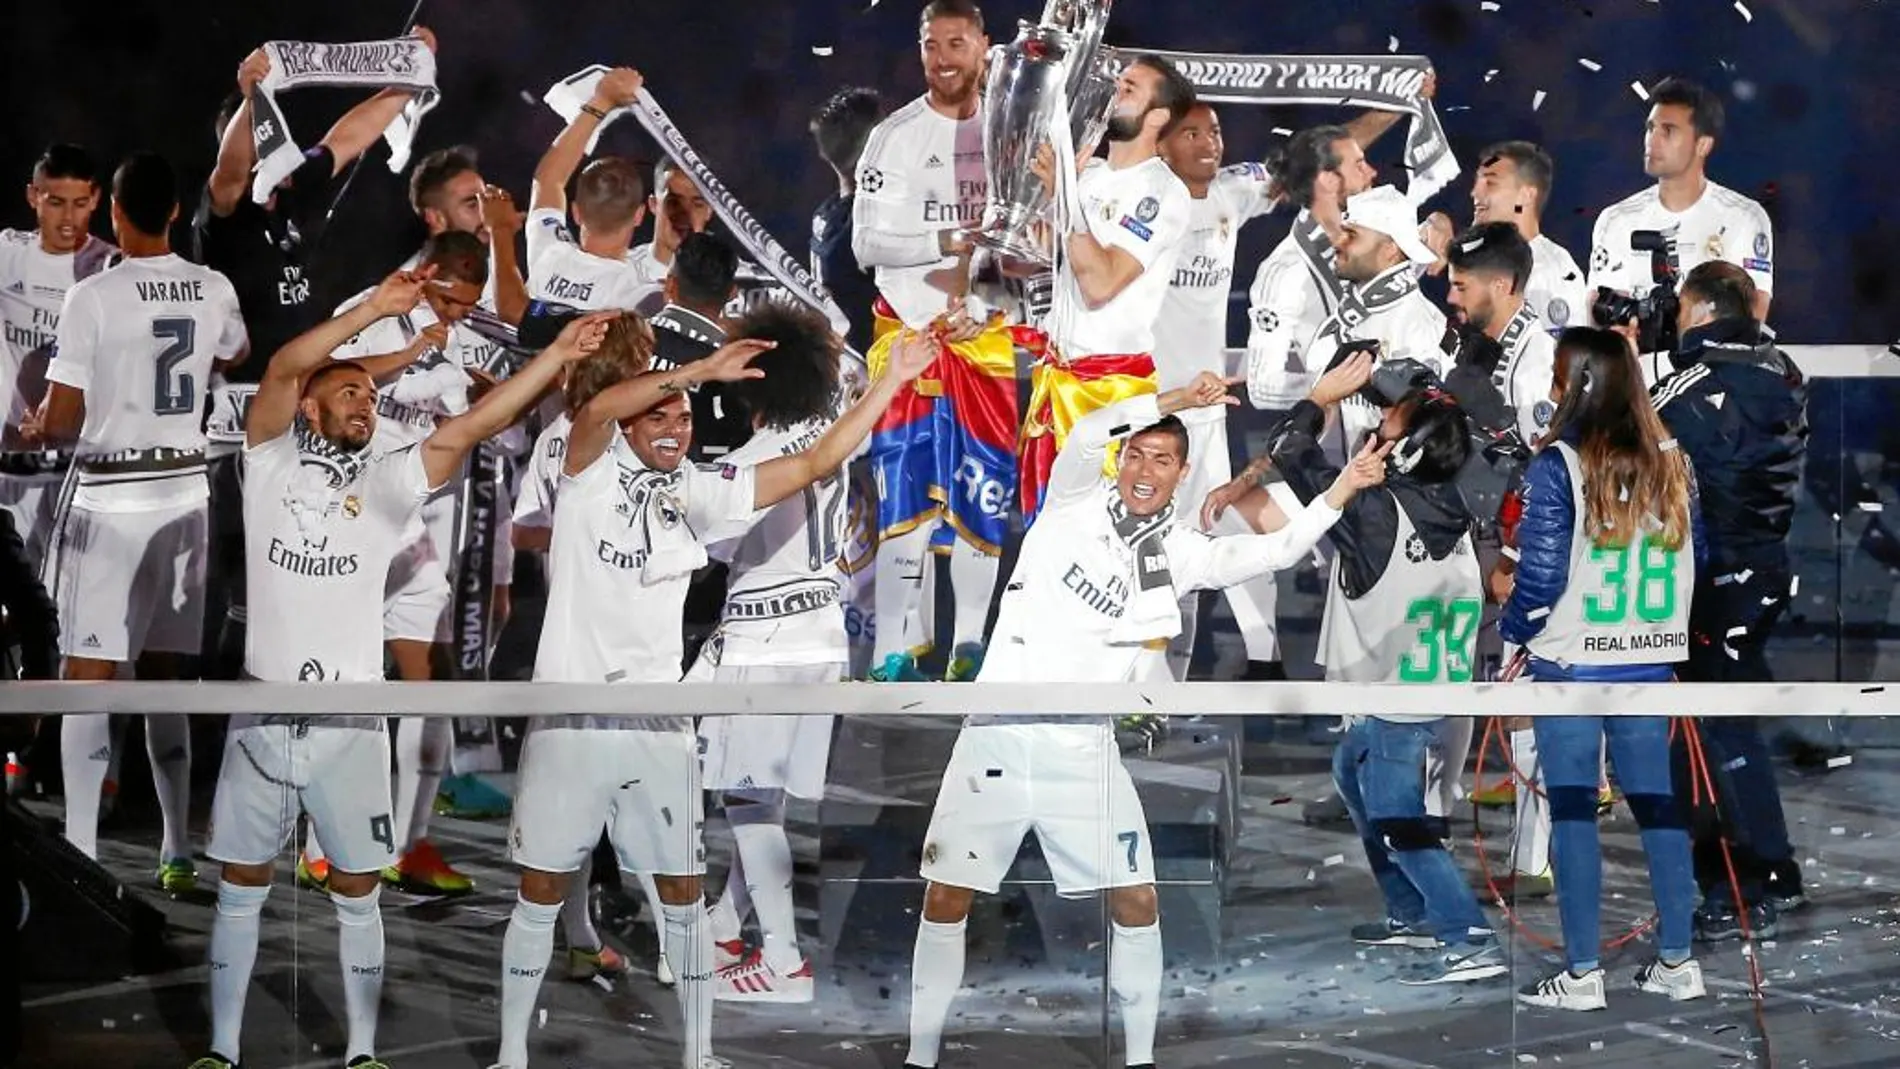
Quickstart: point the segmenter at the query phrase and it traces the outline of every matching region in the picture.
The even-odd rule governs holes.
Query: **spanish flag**
[[[1038,358],[1032,373],[1032,393],[1023,427],[1020,466],[1021,505],[1025,529],[1032,523],[1041,505],[1046,483],[1056,457],[1075,422],[1088,413],[1131,397],[1157,391],[1156,371],[1151,354],[1098,354],[1064,362],[1042,331],[1015,327],[1017,340]],[[1113,452],[1103,474],[1112,474]]]

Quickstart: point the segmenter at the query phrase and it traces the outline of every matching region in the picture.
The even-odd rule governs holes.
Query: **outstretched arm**
[[[539,162],[534,172],[530,208],[564,211],[566,207],[565,186],[586,154],[586,148],[603,118],[614,109],[632,102],[643,83],[640,73],[629,68],[617,68],[608,72],[597,85],[590,100],[554,141]]]
[[[765,509],[840,469],[870,434],[900,388],[920,375],[939,354],[939,343],[927,333],[908,334],[892,347],[889,366],[867,393],[853,405],[808,449],[790,456],[775,458],[759,465],[755,472],[754,509]]]
[[[326,133],[320,143],[329,149],[333,158],[334,174],[339,174],[366,151],[391,125],[411,99],[411,91],[390,87],[381,91],[347,111]],[[410,35],[418,37],[431,52],[437,51],[436,39],[428,27],[416,26]]]
[[[584,471],[605,451],[620,422],[660,405],[669,397],[707,382],[727,382],[763,377],[764,371],[749,366],[752,360],[776,344],[758,339],[740,339],[697,361],[675,369],[647,372],[607,388],[588,401],[574,416],[565,453],[564,471],[571,476]]]
[[[475,445],[508,427],[556,381],[564,368],[597,349],[608,325],[619,313],[610,311],[591,313],[567,324],[553,344],[533,358],[526,366],[495,386],[465,414],[440,424],[422,445],[422,459],[430,487],[440,486],[453,475]]]
[[[432,266],[413,272],[397,271],[386,278],[368,298],[341,314],[302,333],[283,346],[268,363],[246,420],[246,444],[252,448],[284,435],[295,418],[305,377],[330,360],[335,349],[380,319],[413,310],[435,270]]]

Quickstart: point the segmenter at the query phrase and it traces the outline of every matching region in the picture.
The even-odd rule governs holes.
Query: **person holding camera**
[[[1790,601],[1792,582],[1787,540],[1807,442],[1806,387],[1801,373],[1754,316],[1762,302],[1751,275],[1729,263],[1704,263],[1685,278],[1677,322],[1681,340],[1671,359],[1677,370],[1655,387],[1656,410],[1698,475],[1710,545],[1710,567],[1696,588],[1689,655],[1681,676],[1688,681],[1765,683],[1773,678],[1764,653],[1769,633]],[[1734,855],[1741,896],[1749,908],[1748,929],[1761,938],[1774,935],[1778,912],[1804,904],[1800,867],[1794,862],[1769,748],[1758,721],[1744,717],[1703,718],[1699,730]],[[1698,937],[1710,940],[1740,937],[1741,929],[1716,828],[1698,825],[1695,860],[1705,904],[1697,916]]]
[[[1499,629],[1504,640],[1527,648],[1530,677],[1538,681],[1668,682],[1689,651],[1691,602],[1706,551],[1695,499],[1695,475],[1681,450],[1669,448],[1663,426],[1647,398],[1635,353],[1613,332],[1580,327],[1564,333],[1561,344],[1571,357],[1561,405],[1528,472],[1523,516],[1517,528],[1518,569]],[[1672,787],[1669,720],[1660,716],[1533,717],[1552,822],[1552,849],[1567,970],[1524,987],[1516,997],[1525,1004],[1576,1011],[1605,1008],[1605,982],[1599,951],[1603,858],[1597,830],[1600,753],[1606,739],[1610,760],[1639,828],[1658,914],[1658,960],[1636,971],[1635,987],[1680,1001],[1705,995],[1700,968],[1691,955],[1691,919],[1695,901],[1688,833]]]
[[[1266,460],[1302,503],[1321,494],[1340,470],[1319,439],[1341,403],[1355,397],[1377,415],[1376,439],[1387,451],[1387,482],[1355,497],[1327,536],[1335,551],[1318,652],[1329,681],[1427,684],[1471,681],[1482,602],[1480,570],[1471,539],[1472,515],[1455,480],[1471,455],[1468,416],[1427,365],[1409,358],[1376,363],[1370,345],[1360,343],[1316,382],[1311,393],[1270,434]],[[1352,929],[1358,943],[1443,951],[1400,982],[1422,984],[1475,981],[1508,971],[1491,928],[1427,813],[1426,757],[1445,746],[1443,735],[1453,721],[1443,716],[1394,713],[1372,718],[1350,717],[1334,757],[1334,781],[1358,832],[1384,899],[1387,918]],[[1265,489],[1244,477],[1212,493],[1203,507],[1207,523],[1232,506],[1257,530],[1278,530],[1288,519]]]
[[[1664,284],[1668,293],[1688,273],[1705,262],[1724,261],[1745,270],[1754,282],[1756,296],[1748,311],[1757,321],[1766,321],[1773,282],[1773,233],[1768,215],[1757,201],[1708,179],[1706,164],[1724,130],[1724,109],[1718,95],[1695,83],[1671,76],[1650,89],[1643,155],[1645,173],[1657,181],[1651,186],[1605,209],[1594,224],[1588,282],[1596,324],[1605,327],[1621,327],[1633,310],[1617,302],[1605,302],[1603,290],[1642,300]],[[1661,354],[1674,348],[1665,341],[1652,341],[1638,351]],[[1645,361],[1645,373],[1652,381],[1661,375],[1660,361]],[[1642,316],[1646,328],[1674,319],[1665,311],[1659,323]]]

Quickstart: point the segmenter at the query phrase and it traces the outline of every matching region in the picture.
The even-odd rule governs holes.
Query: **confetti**
[[[1388,52],[1397,53],[1399,46],[1399,39],[1395,36],[1388,36]]]
[[[1335,854],[1327,857],[1323,860],[1323,866],[1328,867],[1344,864],[1346,860],[1344,854]]]
[[[536,99],[528,90],[524,89],[519,92],[520,97],[524,103],[531,105],[536,104]]]
[[[1496,12],[1500,10],[1501,5],[1495,0],[1482,0],[1481,5],[1481,10],[1488,12]]]
[[[1547,94],[1542,90],[1537,90],[1534,95],[1532,105],[1532,109],[1535,113],[1541,106],[1545,99]]]
[[[1879,501],[1867,501],[1859,503],[1858,507],[1860,511],[1871,513],[1880,513],[1884,511],[1884,504]]]
[[[1746,5],[1740,0],[1735,0],[1733,7],[1743,18],[1747,22],[1752,23],[1752,13]]]
[[[1597,72],[1602,69],[1601,64],[1593,60],[1586,58],[1578,58],[1579,65],[1593,72]]]
[[[1649,96],[1648,92],[1640,80],[1630,82],[1630,87],[1632,91],[1640,100],[1649,101]]]
[[[1834,826],[1829,829],[1830,835],[1838,837],[1846,835],[1846,829],[1842,826]]]
[[[1853,758],[1851,754],[1829,758],[1826,766],[1830,769],[1845,767],[1853,763]]]
[[[827,57],[833,55],[834,50],[832,46],[824,45],[819,46],[812,46],[811,53],[816,56]]]
[[[1291,129],[1283,127],[1275,127],[1270,131],[1275,135],[1285,137],[1290,137],[1294,133]]]
[[[1500,69],[1490,69],[1485,72],[1483,80],[1487,84],[1494,79],[1496,75],[1500,73]]]

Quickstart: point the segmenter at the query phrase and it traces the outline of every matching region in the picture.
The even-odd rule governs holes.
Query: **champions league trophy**
[[[1012,259],[1048,265],[1051,254],[1031,232],[1035,224],[1050,219],[1050,192],[1030,168],[1039,146],[1047,142],[1054,113],[1066,94],[1071,134],[1078,149],[1094,144],[1108,125],[1121,61],[1113,52],[1099,46],[1112,0],[1049,0],[1039,24],[1020,21],[1018,37],[1009,45],[993,50],[985,88],[984,138],[988,201],[981,224],[970,234],[974,241]]]

